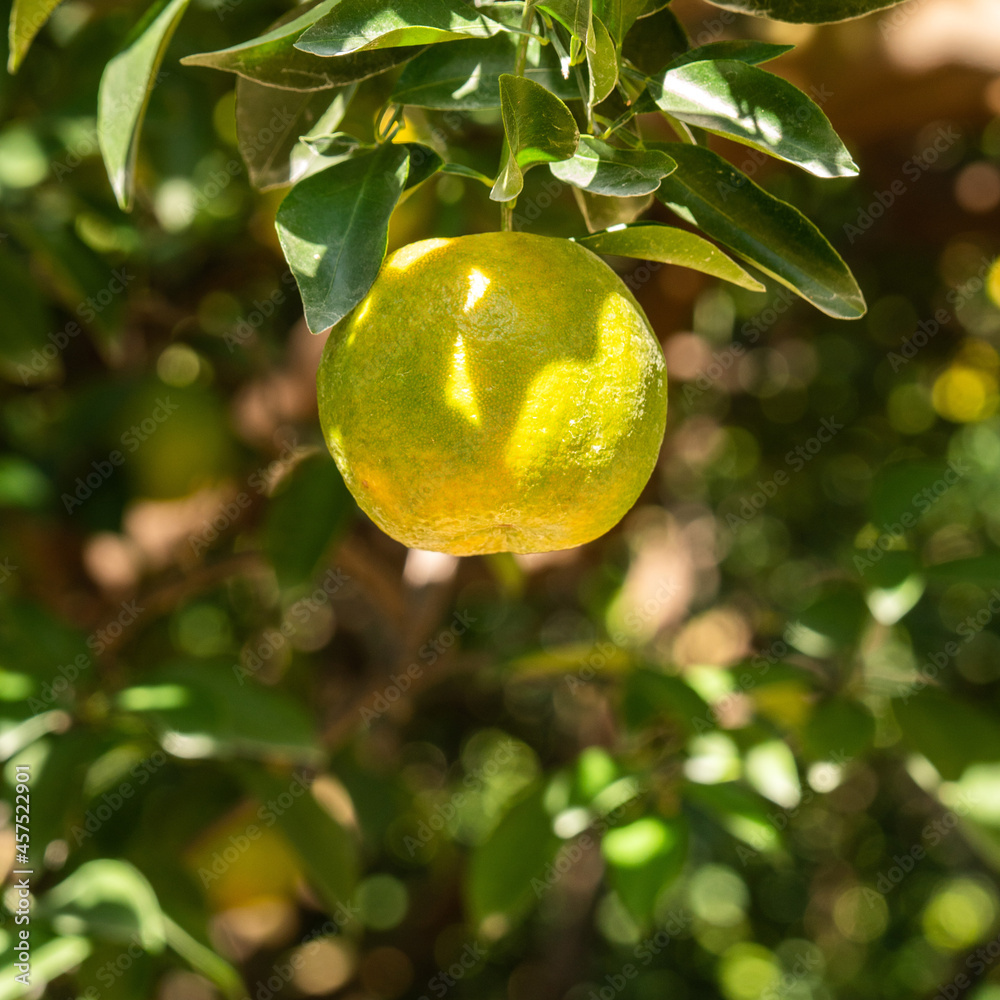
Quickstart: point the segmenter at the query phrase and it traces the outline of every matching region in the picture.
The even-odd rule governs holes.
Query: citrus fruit
[[[666,373],[662,352],[638,303],[615,273],[593,253],[568,240],[507,232],[418,241],[389,256],[367,296],[330,334],[317,377],[320,416],[327,444],[359,505],[385,532],[412,547],[465,555],[500,551],[540,552],[580,545],[610,530],[634,503],[654,468],[666,420]]]

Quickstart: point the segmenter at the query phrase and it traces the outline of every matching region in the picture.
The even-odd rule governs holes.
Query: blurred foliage
[[[677,1],[690,34],[800,43],[784,71],[818,95],[861,168],[861,178],[822,182],[726,149],[765,189],[802,207],[854,267],[872,309],[858,324],[825,318],[772,283],[766,298],[677,268],[631,262],[623,270],[664,343],[673,389],[661,463],[640,504],[617,531],[579,551],[457,561],[404,550],[361,519],[327,456],[316,422],[313,380],[322,339],[309,335],[274,232],[279,195],[253,193],[237,145],[232,78],[178,65],[180,55],[223,47],[264,28],[285,11],[274,3],[195,3],[173,37],[146,118],[134,214],[120,213],[99,158],[93,105],[100,73],[137,16],[132,8],[69,0],[56,9],[17,76],[0,78],[0,509],[0,742],[4,787],[0,858],[15,871],[17,776],[30,774],[31,989],[15,983],[18,894],[11,874],[4,895],[0,997],[179,998],[303,996],[729,1000],[1000,996],[1000,267],[1000,79],[982,67],[900,72],[879,18],[820,29],[780,26]],[[482,184],[442,173],[411,194],[391,221],[390,244],[496,228],[497,212]],[[441,129],[475,169],[492,176],[501,150],[499,112],[409,112],[401,140],[431,143]],[[536,232],[580,236],[576,200],[541,169],[526,174],[519,225]],[[366,130],[394,84],[393,73],[358,84],[352,129]]]

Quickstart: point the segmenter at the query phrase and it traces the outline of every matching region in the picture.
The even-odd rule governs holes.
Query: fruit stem
[[[521,23],[521,31],[516,55],[513,76],[523,76],[526,67],[527,51],[534,14],[533,4],[536,0],[526,0]],[[516,199],[501,203],[501,231],[510,232],[513,228],[513,212],[516,205]],[[506,162],[508,147],[505,136],[501,163]]]
[[[534,0],[527,0],[521,22],[521,34],[519,40],[513,76],[523,76],[525,71],[527,55],[527,48],[534,16]]]

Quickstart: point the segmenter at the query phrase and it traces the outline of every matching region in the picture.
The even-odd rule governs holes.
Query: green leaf
[[[801,612],[789,629],[789,637],[793,645],[810,655],[824,655],[820,650],[824,648],[829,652],[854,646],[860,639],[862,631],[870,621],[870,613],[867,603],[855,587],[843,584],[822,595]]]
[[[603,23],[607,28],[616,46],[620,49],[624,39],[638,18],[647,11],[647,0],[593,0],[593,12]]]
[[[356,90],[356,85],[351,84],[342,89],[304,92],[271,87],[240,77],[236,85],[236,122],[239,147],[252,183],[259,189],[264,190],[295,182],[322,165],[323,161],[318,149],[300,141],[301,136],[330,134],[338,127]]]
[[[665,821],[657,817],[645,817],[627,825],[609,831],[602,840],[602,853],[608,865],[608,881],[639,926],[646,927],[652,925],[656,901],[662,891],[675,881],[682,871],[687,855],[687,825],[683,820]]]
[[[226,49],[191,55],[181,59],[182,64],[200,66],[231,72],[263,84],[289,89],[309,91],[344,85],[370,78],[407,61],[422,50],[419,46],[358,53],[336,59],[329,59],[296,49],[295,43],[307,29],[335,6],[338,0],[323,0],[312,4],[303,13],[301,6],[287,13],[262,35]]]
[[[262,547],[274,566],[280,587],[288,587],[309,582],[323,562],[333,541],[346,529],[353,517],[354,503],[333,460],[325,450],[302,459],[278,486],[270,502],[264,524]]]
[[[382,0],[373,4],[372,0],[341,0],[338,4],[307,30],[296,42],[296,48],[322,56],[339,56],[359,51],[407,46],[432,44],[465,37],[490,37],[503,29],[502,25],[477,12],[474,7],[459,0]]]
[[[409,166],[404,194],[404,198],[415,188],[429,179],[444,168],[445,164],[442,157],[432,148],[418,143],[404,143],[405,148],[409,151]]]
[[[821,703],[807,722],[803,732],[803,742],[807,750],[815,757],[828,760],[840,757],[850,759],[860,756],[871,746],[874,739],[876,726],[875,718],[867,708],[858,702],[842,697],[833,697]]]
[[[151,723],[166,751],[190,758],[237,757],[300,761],[314,764],[321,756],[316,739],[313,721],[298,703],[280,692],[262,687],[252,679],[253,660],[246,669],[231,662],[201,661],[197,665],[184,663],[165,668],[143,679],[143,684],[121,690],[116,699],[116,706],[120,710],[145,716]]]
[[[678,162],[679,169],[662,182],[657,197],[682,218],[704,230],[830,316],[843,319],[857,319],[866,312],[863,296],[845,263],[813,223],[792,206],[772,196],[714,152],[702,147],[671,143],[663,148]]]
[[[98,117],[97,126],[100,149],[118,203],[125,211],[131,208],[139,134],[149,98],[168,44],[190,0],[160,0],[143,17],[121,51],[107,64],[101,78],[98,96]]]
[[[593,13],[591,0],[546,0],[538,5],[539,9],[552,16],[570,32],[572,39],[570,55],[573,64],[580,61],[579,51],[593,52],[595,43],[593,29]]]
[[[354,838],[330,815],[300,778],[288,773],[281,774],[243,765],[238,772],[248,791],[276,816],[278,826],[298,853],[310,881],[326,904],[330,913],[341,913],[349,903],[358,878],[359,866],[358,851]]]
[[[613,91],[618,79],[618,60],[615,44],[607,29],[596,16],[593,20],[593,47],[586,52],[589,72],[589,103],[592,107],[604,100]]]
[[[796,87],[780,77],[738,60],[724,59],[689,63],[665,72],[661,78],[649,80],[649,91],[657,105],[664,112],[689,124],[730,138],[796,165],[819,177],[854,176],[859,170],[821,109]]]
[[[1000,557],[996,553],[977,556],[932,565],[924,571],[931,580],[952,583],[975,583],[995,586],[1000,578]],[[886,558],[893,553],[886,553]]]
[[[409,62],[403,71],[390,98],[392,103],[445,110],[477,110],[501,106],[500,75],[511,72],[520,36],[503,32],[491,39],[448,42],[430,48]],[[576,81],[563,79],[556,54],[551,46],[543,46],[533,38],[528,44],[524,76],[565,100],[580,99]]]
[[[162,950],[167,940],[163,915],[154,890],[144,876],[132,864],[108,858],[87,862],[49,891],[44,898],[44,908],[57,928],[65,933],[86,934],[124,943],[136,939],[146,951],[156,953]]]
[[[754,40],[739,39],[709,43],[681,54],[664,67],[663,72],[691,63],[712,60],[735,60],[754,65],[770,61],[793,49],[794,45],[768,43]]]
[[[507,159],[489,197],[496,201],[509,201],[515,199],[523,188],[523,172],[536,164],[568,159],[575,154],[580,138],[575,119],[564,103],[540,85],[524,78],[506,74],[500,77],[502,115],[507,143]]]
[[[625,38],[622,48],[622,57],[642,73],[649,75],[661,72],[666,64],[689,50],[689,40],[682,24],[668,7],[644,19],[639,20]]]
[[[276,226],[283,251],[297,282],[302,298],[307,322],[312,332],[319,332],[340,321],[365,295],[377,276],[386,251],[389,218],[404,189],[408,172],[409,152],[403,145],[386,144],[371,152],[352,158],[311,175],[293,188],[277,211]]]
[[[957,780],[970,764],[1000,760],[1000,721],[978,705],[933,688],[928,688],[893,702],[897,719],[903,732],[904,741],[913,749],[927,757],[947,781]]]
[[[676,170],[676,162],[661,150],[633,150],[614,147],[595,137],[585,135],[580,137],[578,148],[573,157],[550,165],[551,173],[560,180],[596,194],[624,197],[646,195],[656,191],[663,177]]]
[[[905,0],[708,0],[715,5],[727,9],[795,23],[827,23],[861,17],[873,12],[894,6]]]
[[[593,194],[573,186],[573,193],[588,231],[594,233],[617,226],[630,224],[638,220],[648,211],[654,200],[652,195],[632,197],[612,197]]]
[[[693,233],[654,223],[642,223],[575,240],[580,244],[596,253],[631,257],[688,267],[722,279],[752,291],[764,291],[765,287],[712,244]]]
[[[8,34],[9,54],[7,67],[9,73],[13,74],[17,72],[37,34],[48,20],[54,10],[63,0],[14,0],[11,11]]]
[[[478,928],[489,916],[500,915],[510,925],[517,923],[528,913],[546,887],[546,867],[553,861],[560,843],[559,838],[553,833],[551,820],[544,804],[544,787],[536,785],[506,813],[492,834],[472,851],[465,885],[467,906],[474,925]]]

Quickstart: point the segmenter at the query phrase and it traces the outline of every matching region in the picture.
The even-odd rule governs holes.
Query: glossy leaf
[[[552,16],[571,33],[572,43],[570,54],[571,60],[574,64],[582,59],[579,54],[582,51],[592,52],[594,48],[592,0],[543,0],[538,6],[543,11]]]
[[[10,74],[17,72],[37,34],[47,22],[52,13],[62,0],[14,0],[11,11],[8,32],[8,41],[9,53],[7,67]]]
[[[331,913],[341,913],[349,903],[358,878],[359,864],[357,845],[351,834],[340,825],[320,803],[302,779],[290,773],[277,773],[246,765],[239,768],[238,772],[248,789],[265,808],[270,808],[280,829],[295,849],[312,884],[319,893]],[[283,806],[290,799],[290,805]]]
[[[523,187],[523,172],[536,164],[568,159],[575,154],[579,141],[579,132],[574,118],[564,103],[540,85],[526,79],[506,74],[500,77],[501,93],[501,108],[507,143],[507,159],[491,193],[491,199],[498,201],[510,201],[517,197]]]
[[[390,99],[393,103],[444,110],[476,110],[500,106],[500,76],[509,72],[514,64],[519,36],[504,32],[490,39],[447,42],[431,47],[408,63],[399,78]],[[580,93],[575,80],[562,78],[558,57],[553,48],[532,40],[528,44],[524,76],[565,100],[579,99]]]
[[[593,47],[587,51],[589,99],[589,104],[593,106],[603,101],[613,90],[618,80],[618,62],[615,42],[602,22],[596,16],[593,20]]]
[[[317,4],[310,4],[304,12],[297,8],[283,16],[264,34],[229,48],[187,56],[181,60],[182,64],[207,67],[231,72],[259,83],[281,88],[309,91],[344,85],[370,78],[405,62],[421,51],[421,47],[407,47],[356,53],[336,59],[328,59],[297,49],[294,44],[302,34],[334,6],[338,0],[322,0]]]
[[[349,85],[341,90],[297,91],[266,86],[241,77],[236,84],[236,119],[239,147],[252,183],[263,190],[295,182],[323,163],[318,149],[300,141],[300,137],[331,133],[338,127],[355,92],[355,85]]]
[[[702,147],[674,144],[663,147],[678,163],[679,169],[663,181],[656,196],[682,218],[697,226],[806,299],[823,312],[836,318],[854,319],[864,315],[866,308],[860,289],[843,260],[811,221],[794,207],[770,195],[716,153]]]
[[[365,295],[377,276],[386,251],[389,218],[405,187],[408,170],[408,149],[387,143],[376,150],[328,167],[295,185],[277,212],[276,226],[283,251],[300,289],[308,325],[316,333],[340,321]]]
[[[622,47],[622,57],[643,74],[652,75],[662,71],[666,65],[689,49],[689,41],[683,26],[675,14],[667,7],[646,18],[638,20],[626,37]]]
[[[708,0],[716,6],[731,10],[768,17],[777,20],[799,23],[827,23],[861,17],[873,12],[894,6],[905,0]]]
[[[638,220],[648,211],[654,200],[652,195],[628,197],[596,195],[573,186],[573,193],[589,233],[595,233],[617,226],[630,224]]]
[[[596,234],[576,241],[596,253],[633,257],[687,267],[712,275],[752,291],[764,291],[765,287],[712,244],[695,234],[682,230],[653,223],[640,224]]]
[[[599,17],[608,30],[617,47],[621,46],[622,42],[638,18],[648,11],[648,0],[593,0],[593,11],[595,16]]]
[[[550,817],[544,806],[544,788],[537,786],[511,807],[488,838],[472,851],[466,883],[466,901],[474,925],[478,927],[488,917],[499,914],[509,924],[520,922],[545,889],[546,867],[554,860],[560,841],[553,832]]]
[[[372,0],[342,0],[308,29],[296,43],[296,48],[322,56],[338,56],[364,50],[431,44],[466,37],[490,37],[502,29],[501,25],[460,0],[395,0],[372,3]]]
[[[620,149],[592,136],[582,136],[573,158],[549,165],[551,172],[560,180],[596,194],[624,197],[646,195],[656,191],[663,177],[676,169],[676,162],[660,150]]]
[[[770,61],[793,49],[793,45],[769,43],[755,40],[738,39],[709,43],[683,53],[672,60],[670,64],[664,67],[664,71],[676,68],[690,63],[711,60],[735,60],[749,64],[756,65]]]
[[[119,205],[126,210],[131,207],[139,135],[146,107],[168,44],[190,0],[162,0],[148,11],[122,50],[107,64],[101,79],[98,97],[98,139],[105,165]]]
[[[728,137],[803,168],[819,177],[854,176],[858,171],[848,152],[820,108],[796,87],[779,77],[737,60],[725,59],[689,63],[668,71],[648,84],[650,93],[660,110],[691,125]]]

